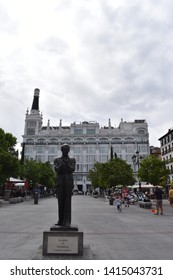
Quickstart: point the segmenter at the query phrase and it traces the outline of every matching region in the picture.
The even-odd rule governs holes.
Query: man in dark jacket
[[[62,156],[54,160],[54,168],[57,174],[57,175],[56,196],[58,200],[58,209],[59,219],[57,225],[62,226],[67,226],[67,227],[71,225],[71,201],[72,191],[74,187],[73,178],[73,173],[75,169],[75,166],[76,162],[74,158],[69,158],[68,154],[70,150],[70,146],[66,144],[65,144],[61,146]]]
[[[156,202],[157,213],[155,214],[159,215],[159,208],[161,212],[160,214],[163,215],[163,207],[162,198],[163,192],[160,188],[156,187],[154,194],[155,194]]]

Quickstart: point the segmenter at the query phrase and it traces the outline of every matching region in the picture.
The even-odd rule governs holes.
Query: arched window
[[[72,141],[68,138],[63,138],[61,141],[63,144],[70,143]]]
[[[49,144],[58,144],[58,139],[57,138],[53,138],[49,140]]]
[[[41,138],[37,140],[36,143],[37,144],[46,144],[46,139]]]
[[[104,137],[100,138],[99,137],[99,142],[102,143],[106,144],[110,142],[109,141],[108,138]]]
[[[145,134],[145,130],[143,129],[139,129],[138,132],[138,134],[143,135]]]
[[[96,141],[96,139],[94,138],[87,138],[86,141],[88,143],[95,143]]]
[[[83,143],[83,141],[84,143],[83,138],[75,138],[74,141],[74,143]]]
[[[129,138],[125,138],[125,142],[128,143],[133,143],[134,142],[134,138],[133,138],[127,137]]]
[[[29,144],[34,144],[34,139],[26,139],[26,143]]]
[[[118,138],[112,138],[111,143],[121,143],[122,142],[121,138],[117,137]]]

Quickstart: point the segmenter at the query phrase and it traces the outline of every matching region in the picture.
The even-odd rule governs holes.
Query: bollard
[[[38,192],[35,192],[34,195],[34,204],[38,204]]]
[[[109,202],[110,205],[113,205],[114,199],[113,197],[110,197]]]

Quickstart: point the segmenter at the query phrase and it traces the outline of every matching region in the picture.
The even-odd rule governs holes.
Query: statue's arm
[[[61,170],[62,166],[62,163],[61,162],[58,158],[54,160],[54,170],[57,172]]]
[[[76,171],[75,170],[76,161],[75,158],[71,158],[69,165],[70,171],[72,172]]]

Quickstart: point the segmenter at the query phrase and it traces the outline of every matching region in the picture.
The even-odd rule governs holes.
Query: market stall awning
[[[20,182],[24,182],[24,181],[17,178],[11,177],[9,178],[9,182],[15,182],[13,183],[17,182],[15,183]]]
[[[25,183],[15,183],[15,187],[24,187],[25,185]]]
[[[151,184],[142,184],[140,187],[145,189],[146,187],[146,189],[149,188],[155,188],[157,187]],[[134,186],[129,186],[129,188],[136,189],[140,188],[139,187],[139,185],[132,185]],[[156,186],[159,188],[164,188],[161,186]]]

